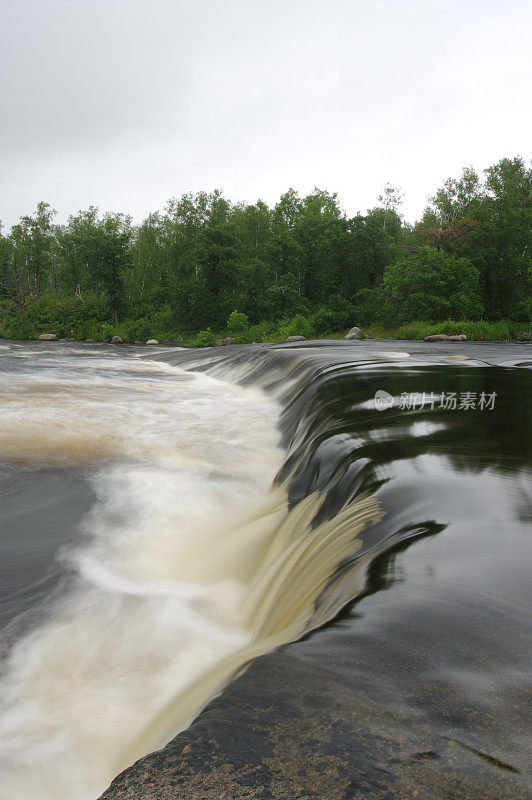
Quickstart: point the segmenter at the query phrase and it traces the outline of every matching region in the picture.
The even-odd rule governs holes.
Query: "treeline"
[[[412,320],[510,320],[518,323],[530,320],[532,188],[532,171],[521,158],[504,159],[484,171],[482,178],[470,167],[436,191],[420,222],[412,226],[401,219],[401,192],[388,185],[373,210],[347,218],[335,194],[317,189],[303,198],[290,188],[272,208],[260,201],[252,205],[230,202],[221,192],[189,194],[168,201],[164,212],[151,214],[141,225],[133,225],[130,217],[121,213],[100,215],[94,207],[70,217],[65,225],[54,224],[55,211],[45,202],[0,237],[0,336],[25,339],[47,329],[61,336],[102,339],[118,332],[127,340],[182,337],[186,332],[222,330],[236,308],[258,339],[269,335],[274,324],[294,333],[321,335],[355,325],[397,325]]]

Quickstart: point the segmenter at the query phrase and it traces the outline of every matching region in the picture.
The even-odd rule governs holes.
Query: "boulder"
[[[288,336],[285,341],[288,342],[292,342],[305,341],[306,337],[299,335],[296,335],[292,336]]]
[[[150,339],[146,341],[146,345],[157,345],[159,344],[158,340],[154,339]]]
[[[362,340],[366,338],[365,334],[363,332],[360,328],[355,326],[343,337],[347,340]]]
[[[424,337],[423,341],[429,342],[442,341],[447,341],[451,338],[448,335],[444,334],[433,334],[435,335],[430,335],[426,337]]]
[[[50,333],[45,333],[47,334],[43,334],[39,335],[38,340],[41,341],[56,341],[58,337],[57,336],[56,334]]]
[[[123,344],[123,341],[121,337],[117,335],[116,335],[112,337],[110,341],[111,344]]]

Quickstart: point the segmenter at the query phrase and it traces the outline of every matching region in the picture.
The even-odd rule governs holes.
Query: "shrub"
[[[387,320],[390,316],[392,325],[396,320],[396,313],[393,307],[387,308],[382,286],[378,286],[371,289],[367,288],[357,291],[354,297],[353,306],[354,312],[353,317],[355,321],[352,325],[366,326]]]
[[[283,340],[290,336],[303,336],[306,338],[311,338],[313,334],[312,326],[308,319],[300,314],[299,314],[294,317],[288,323],[281,325],[279,330],[280,338]]]
[[[2,326],[1,333],[3,338],[10,339],[29,339],[34,338],[34,333],[31,327],[25,322],[20,322],[17,320],[9,320],[4,324]]]
[[[96,331],[94,338],[98,341],[107,342],[115,335],[115,328],[108,323],[101,323],[99,327]]]
[[[229,317],[227,323],[227,327],[229,331],[233,333],[237,333],[245,331],[249,326],[249,321],[247,315],[244,313],[234,310]]]
[[[318,335],[341,331],[358,323],[358,318],[356,312],[355,307],[340,295],[336,294],[331,296],[327,306],[319,308],[310,318],[310,324],[313,332]]]
[[[262,321],[250,327],[242,334],[238,337],[238,341],[244,343],[259,342],[263,343],[279,337],[278,336],[275,323],[267,321]]]
[[[43,332],[55,332],[60,338],[70,336],[78,329],[85,335],[91,323],[106,321],[111,319],[111,313],[107,297],[88,291],[83,294],[83,301],[73,294],[66,295],[50,292],[44,294],[29,308],[25,317],[25,322],[35,329],[36,334]]]
[[[337,329],[335,316],[334,312],[326,308],[321,308],[310,317],[310,323],[313,330],[318,335],[330,333],[334,332]]]
[[[198,347],[210,347],[216,345],[216,338],[214,334],[209,327],[205,330],[199,331],[194,341],[193,346]]]
[[[152,337],[152,332],[153,326],[150,320],[146,317],[142,317],[135,320],[127,320],[126,325],[128,334],[127,337],[129,341],[145,341]]]
[[[329,298],[328,307],[333,316],[334,330],[341,330],[345,328],[350,328],[357,324],[355,309],[351,303],[339,294],[334,294]]]

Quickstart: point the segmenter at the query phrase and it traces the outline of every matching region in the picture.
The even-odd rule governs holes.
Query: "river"
[[[256,345],[198,350],[0,342],[0,547],[2,651],[0,745],[1,800],[95,800],[122,770],[105,797],[142,798],[146,773],[154,797],[172,797],[168,786],[179,786],[183,797],[251,797],[396,798],[525,798],[527,794],[525,703],[528,684],[530,518],[531,347],[527,344],[327,342],[288,346]]]

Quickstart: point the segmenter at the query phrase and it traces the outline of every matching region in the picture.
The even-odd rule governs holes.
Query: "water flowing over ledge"
[[[62,463],[72,469],[80,452],[93,463],[107,463],[105,473],[95,476],[98,502],[86,521],[90,544],[70,550],[65,558],[84,591],[69,595],[66,623],[102,621],[116,636],[121,618],[127,633],[118,650],[130,656],[125,674],[135,677],[137,710],[123,708],[132,699],[123,694],[108,736],[121,746],[107,753],[98,778],[99,756],[85,752],[78,763],[68,763],[60,746],[45,753],[44,765],[55,759],[48,795],[41,788],[30,797],[63,797],[54,781],[79,779],[76,797],[96,796],[91,788],[186,727],[205,703],[251,659],[318,627],[323,629],[309,639],[256,662],[178,738],[119,777],[105,797],[145,797],[146,775],[152,797],[172,797],[169,782],[176,781],[185,797],[285,796],[357,797],[352,759],[343,741],[330,739],[339,730],[338,699],[350,696],[341,721],[344,739],[351,741],[362,710],[360,692],[351,689],[345,649],[318,644],[336,628],[322,627],[350,603],[398,581],[389,577],[386,563],[411,542],[453,542],[459,558],[473,550],[477,563],[484,548],[498,547],[500,522],[489,518],[489,509],[504,513],[507,561],[513,536],[522,546],[519,516],[527,501],[525,478],[530,373],[516,366],[529,364],[529,351],[467,346],[447,352],[424,347],[410,354],[397,345],[308,345],[299,348],[255,346],[198,352],[177,350],[153,354],[157,363],[106,355],[99,395],[111,441],[102,436],[91,389],[77,378],[62,390],[66,404],[90,401],[91,410],[78,428],[49,417],[48,442],[27,455],[42,466],[58,458],[57,430],[66,432]],[[473,786],[486,780],[472,751],[484,752],[516,771],[506,770],[498,797],[521,797],[511,738],[486,733],[488,747],[471,733],[459,745]],[[478,392],[495,391],[501,406],[492,411],[400,410],[399,397],[410,392]],[[514,634],[521,623],[514,611],[522,601],[519,569],[512,563],[513,586],[508,590],[509,563],[501,556],[497,579],[490,575],[495,598],[486,596],[485,580],[476,587],[488,621],[500,614],[498,586],[512,596],[505,613],[506,637],[518,663]],[[73,671],[79,684],[91,684],[87,671],[101,675],[100,690],[114,693],[89,738],[100,737],[118,688],[104,681],[121,670],[93,646],[99,634],[88,625],[88,648],[98,655],[81,661],[83,671]],[[390,739],[390,720],[383,722],[382,707],[370,696],[365,712],[380,722],[379,741]],[[24,642],[43,644],[42,627],[33,627],[12,651],[24,656]],[[394,408],[377,412],[373,398],[379,388],[396,398]],[[194,547],[180,532],[180,520],[195,525]],[[73,730],[92,715],[86,707],[72,713]],[[426,649],[414,626],[406,634],[422,656]],[[25,451],[7,438],[3,461]],[[314,744],[303,738],[297,716],[316,733]],[[247,741],[249,754],[237,769],[234,754]],[[310,770],[308,753],[321,742],[313,757],[323,762],[323,769]],[[189,625],[177,638],[164,639],[183,618]],[[371,757],[362,749],[358,767],[371,774]],[[162,691],[149,681],[162,662]],[[46,620],[65,625],[56,605]],[[293,702],[287,722],[282,684]],[[284,457],[276,447],[275,424],[281,429]],[[434,607],[439,615],[449,608],[446,594]],[[150,643],[154,619],[161,619],[165,622]],[[419,605],[431,616],[425,588]],[[296,750],[283,756],[288,734]],[[466,629],[471,606],[459,613]],[[519,684],[514,680],[509,694],[515,699]],[[206,406],[204,396],[212,391],[216,398]],[[205,491],[215,493],[204,510]],[[108,413],[113,392],[116,414]],[[304,684],[315,698],[302,697]],[[60,657],[50,664],[60,672]],[[51,390],[40,384],[41,397]],[[266,489],[276,474],[274,490]]]
[[[295,505],[316,490],[324,499],[316,520],[332,519],[345,504],[362,495],[377,497],[386,516],[361,534],[362,546],[341,563],[315,605],[334,614],[350,599],[359,598],[331,629],[326,626],[306,640],[259,659],[180,736],[118,777],[103,798],[197,798],[280,797],[375,798],[409,796],[424,798],[475,797],[526,798],[529,784],[521,764],[526,651],[522,643],[531,630],[526,613],[527,578],[522,558],[531,545],[523,524],[530,512],[529,474],[531,378],[531,348],[466,345],[449,349],[418,345],[408,353],[404,343],[367,343],[355,349],[340,343],[309,343],[302,347],[235,348],[231,351],[177,352],[162,357],[189,367],[267,389],[284,405],[280,423],[288,456],[279,477],[290,480],[290,504]],[[413,392],[496,392],[499,405],[490,413],[431,409],[375,411],[374,395],[381,388],[398,397]]]
[[[4,662],[2,743],[3,791],[22,797],[94,797],[120,769],[166,741],[190,723],[205,703],[251,658],[299,635],[327,619],[335,607],[314,606],[339,562],[362,546],[356,538],[366,525],[381,519],[377,500],[362,496],[333,519],[313,525],[324,499],[317,490],[288,508],[289,479],[268,492],[282,459],[275,426],[279,406],[259,391],[149,360],[74,353],[59,355],[15,348],[12,357],[29,361],[8,361],[3,385],[3,429],[0,441],[0,457],[8,467],[25,471],[88,471],[96,503],[82,522],[86,542],[60,552],[60,582],[52,596],[43,595],[44,606],[14,619],[7,636],[13,642]]]

